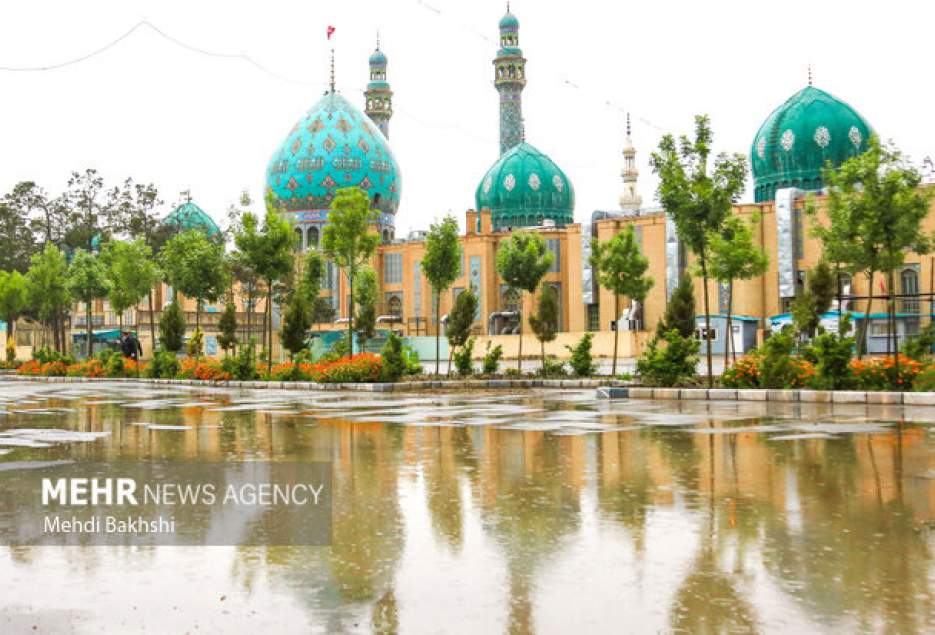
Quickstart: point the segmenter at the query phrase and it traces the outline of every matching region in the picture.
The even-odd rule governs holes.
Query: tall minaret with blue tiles
[[[365,92],[366,103],[365,112],[378,127],[385,137],[389,138],[389,123],[393,113],[392,108],[392,99],[393,93],[387,80],[387,67],[388,61],[386,56],[381,50],[378,36],[376,49],[369,59],[370,75],[370,81]]]
[[[499,21],[500,41],[500,48],[493,62],[495,70],[495,86],[500,95],[500,149],[501,155],[524,140],[524,124],[522,114],[522,92],[526,84],[525,73],[525,59],[519,46],[519,21],[510,11],[508,2],[506,14]]]

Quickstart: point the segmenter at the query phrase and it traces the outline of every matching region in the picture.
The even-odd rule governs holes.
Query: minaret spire
[[[813,75],[812,66],[809,62],[808,67],[808,86],[813,86]]]
[[[332,94],[335,93],[335,56],[334,49],[332,46],[331,50],[330,71],[330,91]]]
[[[376,48],[369,60],[370,80],[365,91],[365,112],[377,126],[385,137],[389,138],[389,123],[393,113],[392,108],[392,99],[393,93],[387,79],[387,69],[388,61],[386,55],[381,51],[379,30],[377,31]]]
[[[500,36],[500,47],[493,62],[495,69],[495,86],[500,95],[500,150],[502,154],[524,141],[524,124],[522,114],[522,92],[525,86],[525,59],[519,46],[519,22],[510,11],[509,1],[507,3],[507,12],[501,19],[499,24]]]
[[[630,113],[626,113],[626,134],[623,151],[624,161],[624,166],[621,172],[624,187],[624,191],[619,201],[620,206],[623,211],[635,214],[639,213],[642,203],[642,199],[637,190],[637,182],[639,174],[635,161],[636,151],[632,141]]]

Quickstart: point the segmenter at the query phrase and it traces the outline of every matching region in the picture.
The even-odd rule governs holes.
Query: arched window
[[[317,247],[319,243],[319,229],[316,227],[310,227],[307,232],[307,245],[313,247]]]
[[[294,248],[301,251],[304,247],[303,240],[303,232],[301,227],[297,227],[294,229],[295,239]]]
[[[402,301],[401,297],[397,295],[393,295],[388,299],[387,306],[388,313],[398,317],[402,317]]]
[[[519,312],[521,308],[521,297],[520,292],[516,289],[509,288],[504,291],[502,298],[502,310]]]
[[[907,268],[902,271],[900,275],[901,294],[915,296],[919,295],[919,278],[918,273],[915,269]],[[918,313],[919,309],[919,301],[914,298],[902,298],[900,303],[901,307],[901,312],[908,313]]]

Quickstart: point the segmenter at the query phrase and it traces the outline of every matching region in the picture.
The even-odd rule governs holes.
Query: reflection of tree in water
[[[476,466],[476,459],[473,454],[473,445],[466,428],[437,427],[423,429],[423,457],[422,461],[427,499],[426,503],[435,533],[455,552],[461,549],[463,538],[464,513],[459,478],[468,466],[468,473],[473,473]]]
[[[334,460],[332,547],[280,547],[260,550],[273,576],[285,578],[303,602],[320,615],[328,632],[344,632],[361,626],[361,620],[368,620],[374,632],[394,632],[398,624],[396,602],[393,590],[395,570],[404,546],[404,532],[397,490],[399,451],[399,430],[381,425],[336,423],[311,429],[312,440],[304,444],[309,450],[307,460]],[[239,550],[242,568],[249,569],[256,550]],[[249,581],[250,573],[241,570],[241,579]],[[301,517],[297,515],[294,520],[301,523]]]
[[[654,504],[654,496],[657,486],[652,474],[647,451],[647,440],[641,437],[640,432],[605,433],[597,437],[598,449],[598,476],[597,483],[598,505],[602,512],[628,529],[634,541],[637,555],[644,553],[646,521],[650,509]]]
[[[535,432],[492,431],[488,433],[486,456],[488,472],[482,476],[484,524],[502,546],[506,556],[510,585],[509,633],[533,633],[534,616],[531,597],[536,569],[543,560],[561,549],[562,539],[580,527],[580,493],[575,472],[584,467],[576,462],[577,456],[572,446],[581,442],[581,438],[568,436],[558,437]]]
[[[903,497],[902,482],[904,433],[898,431],[888,435],[856,435],[846,438],[806,443],[792,464],[802,507],[800,527],[791,527],[783,517],[773,517],[764,530],[764,565],[822,621],[828,623],[851,616],[861,630],[874,630],[882,617],[888,629],[909,633],[931,631],[933,600],[929,577],[932,560],[925,530],[914,523],[916,511]]]

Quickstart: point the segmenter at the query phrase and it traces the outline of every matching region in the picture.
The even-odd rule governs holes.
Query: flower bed
[[[315,363],[299,363],[287,362],[274,365],[267,378],[275,381],[308,381],[326,383],[363,383],[378,382],[382,380],[384,375],[384,365],[381,356],[369,353],[355,355],[349,359],[345,357],[332,361]],[[264,368],[261,377],[267,377]]]

